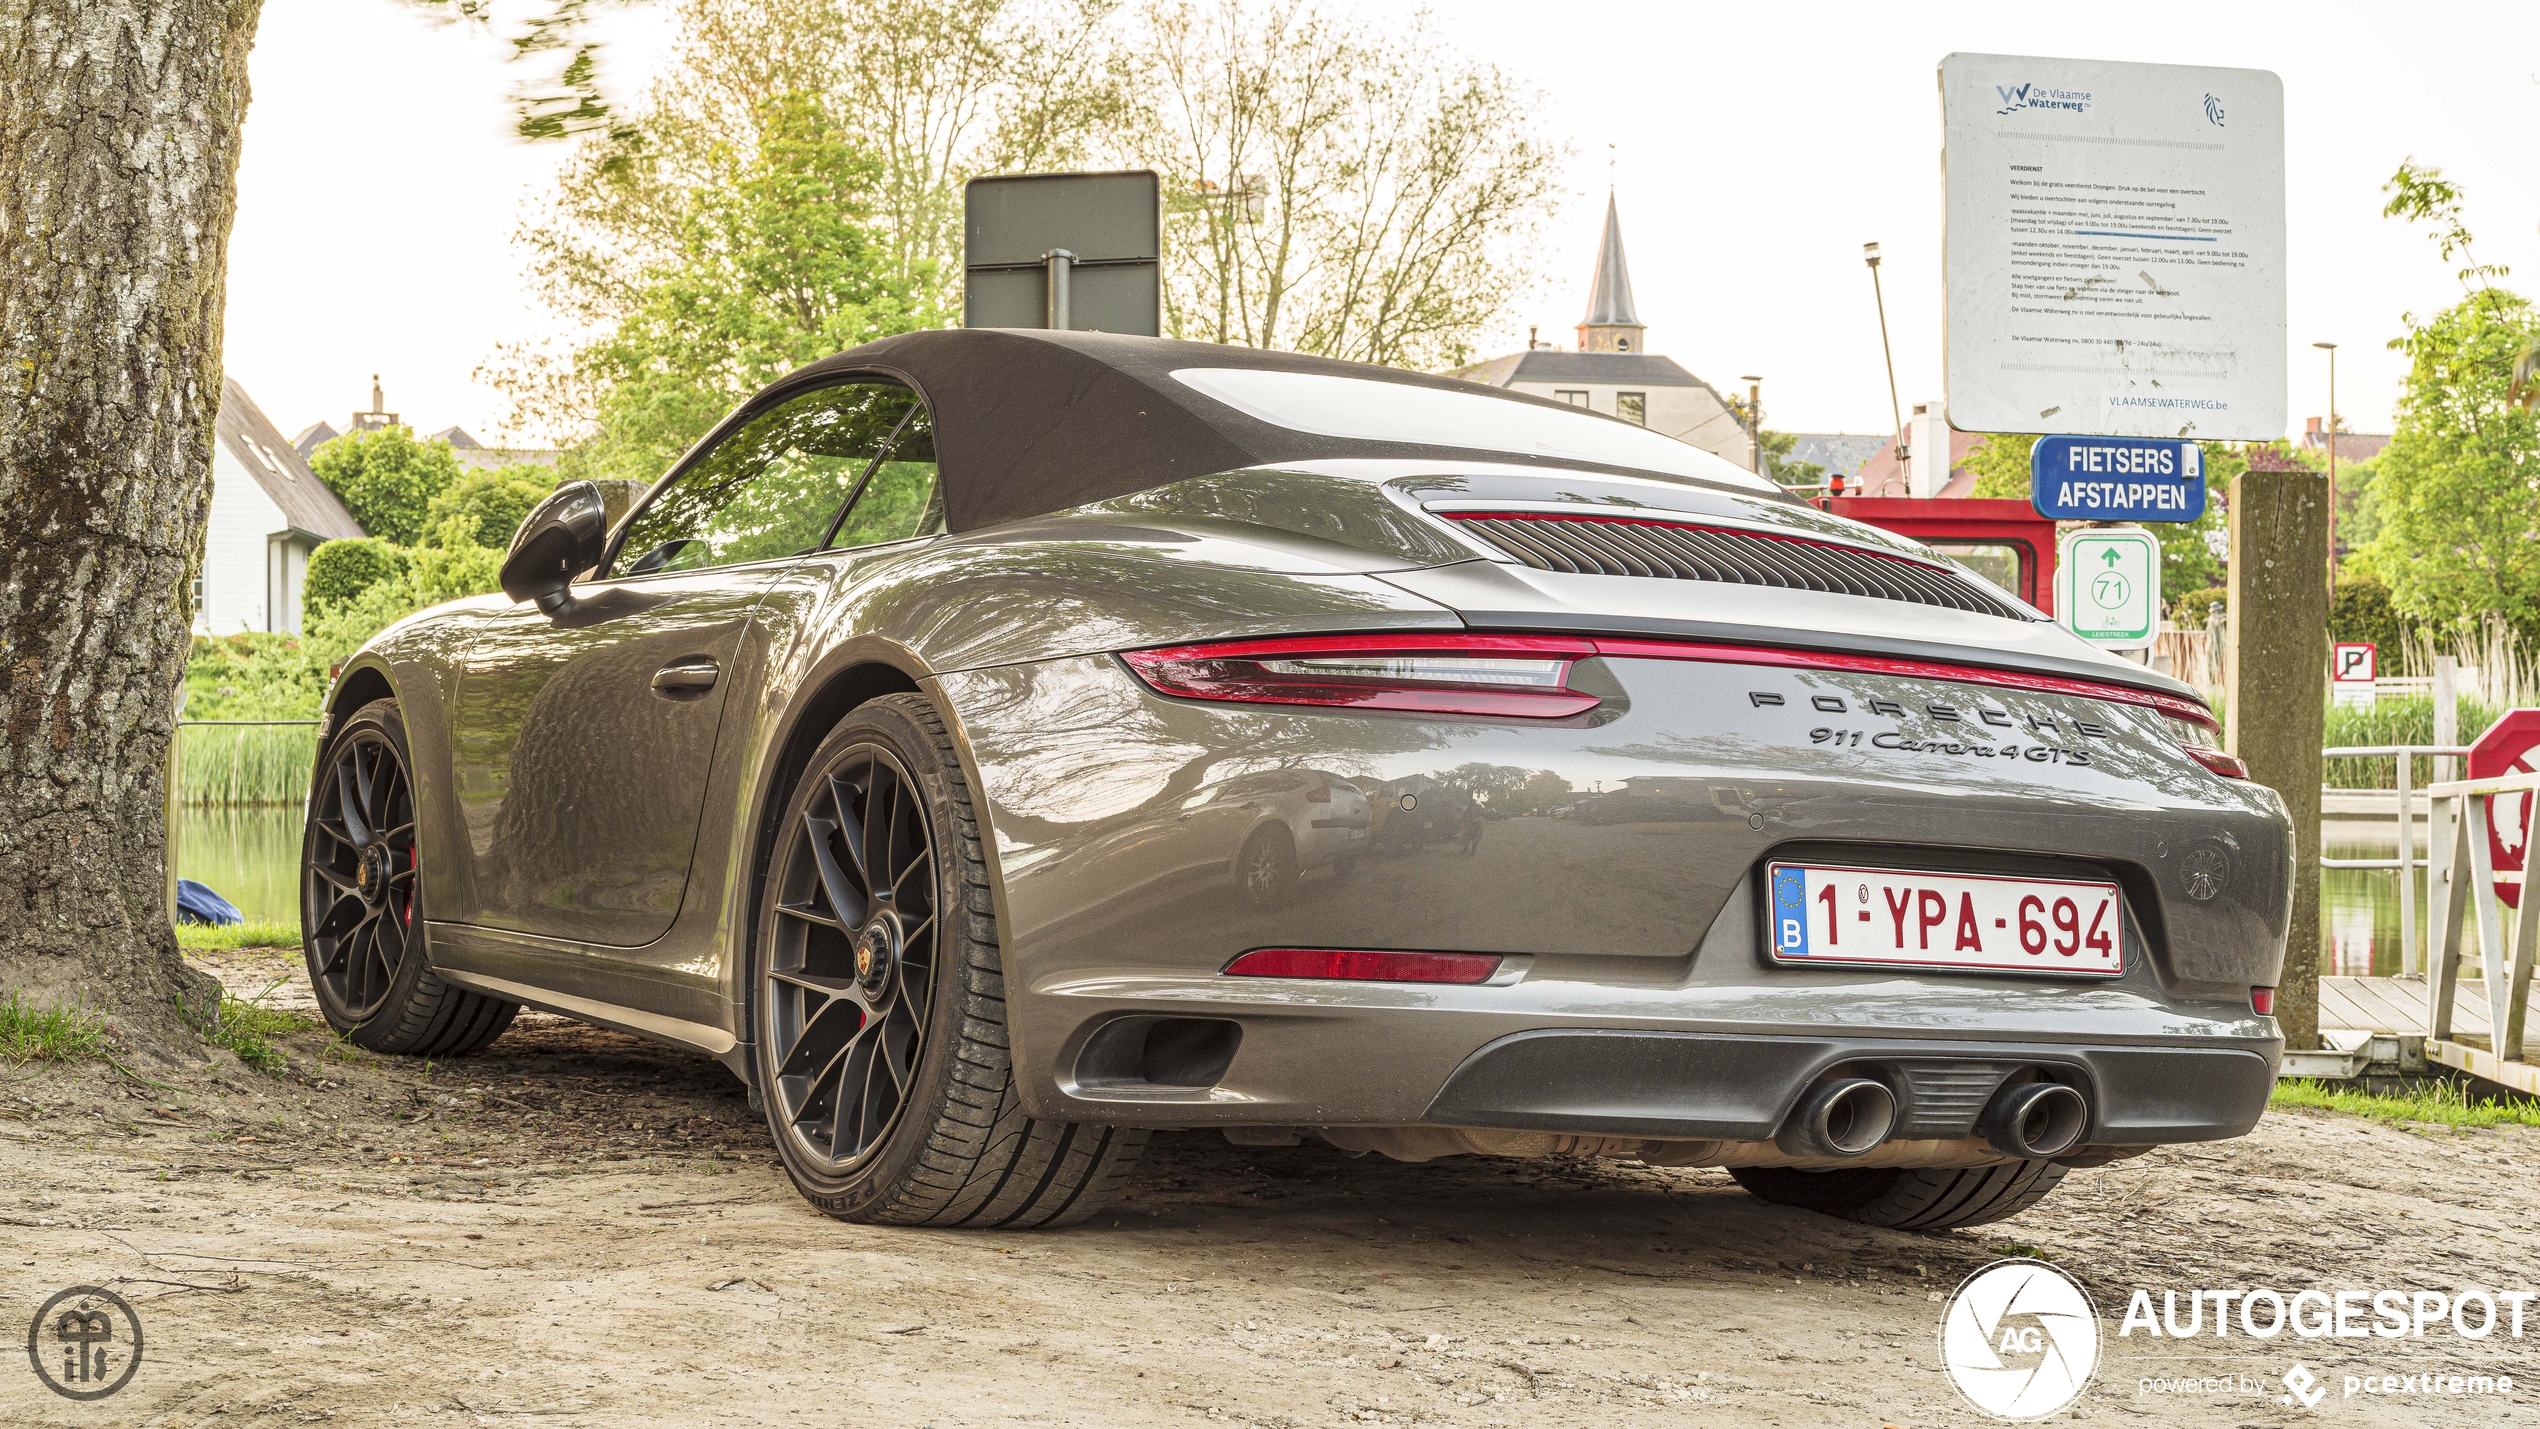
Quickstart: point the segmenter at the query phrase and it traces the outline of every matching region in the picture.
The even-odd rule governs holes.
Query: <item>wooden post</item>
[[[2251,452],[2248,470],[2232,483],[2229,502],[2229,573],[2230,647],[2227,664],[2228,748],[2248,763],[2252,778],[2280,792],[2294,830],[2294,874],[2286,956],[2274,1006],[2289,1050],[2318,1048],[2317,978],[2321,951],[2321,807],[2327,655],[2327,497],[2319,474],[2269,448]]]

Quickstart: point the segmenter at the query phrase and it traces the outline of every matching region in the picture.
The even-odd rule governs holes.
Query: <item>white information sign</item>
[[[2273,441],[2287,429],[2285,190],[2282,81],[2269,71],[1953,53],[1940,66],[1945,136],[1946,412],[1961,431]]]
[[[2161,566],[2158,540],[2148,532],[2131,526],[2069,529],[2059,541],[2055,611],[2057,622],[2089,641],[2115,649],[2140,649],[2154,643],[2161,601]]]

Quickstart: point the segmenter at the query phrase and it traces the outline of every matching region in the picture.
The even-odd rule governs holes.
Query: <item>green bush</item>
[[[554,471],[540,466],[523,464],[466,473],[430,501],[426,530],[440,537],[453,517],[465,518],[464,538],[468,544],[498,550],[506,549],[522,518],[552,491]]]
[[[181,717],[188,719],[283,719],[314,718],[326,688],[327,668],[298,637],[276,633],[244,632],[230,636],[194,636],[185,676],[186,701]]]
[[[2377,646],[2382,659],[2395,665],[2402,640],[2402,621],[2392,605],[2389,589],[2378,581],[2350,579],[2342,580],[2333,591],[2328,618],[2330,639],[2334,642],[2370,642]],[[2382,673],[2396,673],[2386,667]]]
[[[311,618],[356,597],[372,587],[403,574],[407,564],[403,550],[386,540],[374,537],[325,541],[310,556],[303,587],[303,612]]]
[[[2181,595],[2173,602],[2170,617],[2177,628],[2193,630],[2206,628],[2212,604],[2227,602],[2227,588],[2216,586],[2190,591]]]
[[[406,546],[422,542],[428,530],[431,501],[455,483],[462,470],[452,449],[444,443],[417,439],[408,429],[398,426],[337,437],[321,446],[310,459],[311,468],[342,501],[367,534]]]

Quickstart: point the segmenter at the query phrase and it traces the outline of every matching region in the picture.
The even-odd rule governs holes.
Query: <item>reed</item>
[[[188,725],[179,728],[178,799],[184,803],[221,805],[296,804],[305,798],[317,751],[317,728],[309,725]]]

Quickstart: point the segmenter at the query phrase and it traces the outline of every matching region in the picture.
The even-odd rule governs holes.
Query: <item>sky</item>
[[[2026,4],[1720,5],[1458,0],[1428,8],[1441,35],[1538,94],[1533,121],[1570,152],[1563,209],[1547,235],[1548,280],[1483,348],[1515,351],[1531,323],[1566,345],[1584,307],[1608,183],[1618,198],[1637,301],[1654,350],[1723,388],[1762,375],[1768,425],[1779,430],[1885,432],[1890,397],[1861,244],[1878,241],[1900,400],[1907,405],[1941,396],[1942,192],[1937,62],[1959,51],[2264,68],[2285,82],[2289,223],[2289,407],[2293,429],[2328,409],[2328,363],[2312,342],[2337,341],[2338,408],[2354,431],[2387,431],[2405,364],[2385,343],[2462,292],[2425,232],[2380,216],[2383,185],[2403,158],[2437,165],[2464,187],[2479,260],[2511,266],[2518,290],[2540,283],[2540,200],[2527,117],[2540,92],[2540,18],[2517,6],[2128,4],[2120,28],[2099,8]],[[393,409],[421,432],[459,424],[489,442],[503,434],[504,400],[473,376],[502,343],[552,331],[526,290],[512,234],[564,151],[512,138],[506,48],[494,34],[433,20],[402,0],[266,0],[254,55],[229,280],[225,364],[286,433],[366,407],[375,371]],[[664,5],[604,14],[608,83],[632,93],[667,46]],[[1419,8],[1396,0],[1326,0],[1383,19]]]

